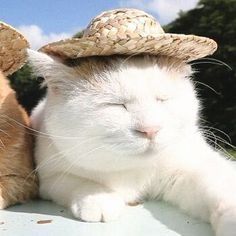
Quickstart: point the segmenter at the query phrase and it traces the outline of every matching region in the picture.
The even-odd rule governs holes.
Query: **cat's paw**
[[[234,208],[229,210],[221,216],[218,222],[218,224],[216,228],[216,236],[236,236],[236,209]]]
[[[85,196],[83,197],[79,197],[72,202],[71,207],[72,212],[75,217],[88,222],[106,222],[116,220],[121,214],[125,207],[125,203],[123,199],[118,195],[114,193],[111,194],[107,193],[100,193],[98,194]]]

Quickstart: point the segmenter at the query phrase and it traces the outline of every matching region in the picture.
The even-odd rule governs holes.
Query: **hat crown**
[[[178,58],[185,61],[191,61],[211,54],[216,50],[217,46],[216,42],[208,38],[192,35],[177,34],[165,33],[156,19],[142,10],[122,8],[120,9],[110,10],[102,13],[93,19],[83,33],[73,38],[52,43],[46,45],[42,48],[40,50],[48,54],[60,57],[73,59],[82,57],[97,56],[105,56],[122,54],[123,55],[136,55],[141,54],[160,55]]]
[[[153,16],[150,15],[143,11],[135,9],[115,9],[117,10],[112,10],[104,12],[99,15],[92,20],[84,32],[83,37],[97,37],[101,39],[102,37],[109,38],[114,40],[121,39],[127,39],[127,37],[133,38],[137,38],[149,36],[156,36],[164,33],[164,31],[160,25]]]

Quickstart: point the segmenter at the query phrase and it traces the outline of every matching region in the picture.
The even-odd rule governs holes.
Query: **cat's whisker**
[[[214,140],[215,147],[216,146],[221,146],[219,147],[224,148],[216,141],[222,142],[220,143],[224,143],[222,140],[220,140],[214,139],[214,137],[211,136],[207,136],[208,140],[211,140],[212,142],[212,137]],[[231,145],[230,145],[227,143],[225,143],[225,144],[229,146],[233,149],[235,150],[235,146]]]
[[[9,137],[11,136],[6,132],[5,131],[0,129],[0,132],[4,134]]]
[[[225,149],[221,146],[215,142],[214,143],[216,151],[220,151],[224,153],[225,157],[227,157],[227,159],[231,160],[235,160],[234,156],[233,156]],[[211,144],[212,142],[212,140],[207,138],[205,139],[210,142]]]
[[[231,140],[229,136],[224,132],[218,129],[207,126],[200,126],[200,128],[201,132],[205,135],[203,136],[209,135],[207,136],[215,139],[215,142],[218,141],[234,149],[236,149],[236,148],[233,144],[229,143],[230,142],[231,142]],[[215,130],[225,135],[229,140],[230,141],[228,142],[227,140],[223,139],[223,138],[216,135],[216,134],[209,130],[212,128],[214,130]]]
[[[83,140],[83,141],[76,144],[71,148],[58,152],[55,154],[51,156],[49,156],[49,160],[48,159],[46,163],[43,162],[37,166],[36,170],[35,168],[36,171],[43,167],[50,162],[48,161],[51,160],[55,161],[54,160],[54,158],[58,156],[60,156],[60,158],[64,158],[64,156],[63,155],[67,154],[71,151],[75,149],[77,147],[81,145],[91,141],[98,138],[100,136],[95,136],[95,137],[87,139],[88,140]],[[62,156],[59,155],[63,154]]]
[[[220,140],[219,139],[215,134],[210,131],[205,131],[207,130],[203,131],[202,133],[204,136],[205,137],[213,139],[216,144],[217,142],[218,141],[222,141]]]
[[[14,122],[18,125],[28,130],[32,131],[32,133],[29,133],[29,134],[42,137],[51,138],[51,137],[61,139],[75,139],[79,138],[76,136],[72,137],[68,136],[69,137],[65,136],[54,135],[43,132],[37,130],[27,126],[10,117],[6,115],[3,115],[7,118]]]
[[[213,142],[215,146],[215,148],[218,148],[223,151],[226,155],[232,159],[235,158],[232,155],[219,144],[216,142],[219,141],[226,144],[227,145],[228,145],[235,149],[235,146],[232,145],[227,142],[223,142],[226,141],[218,137],[212,132],[206,131],[208,132],[203,133],[205,138],[211,143]],[[212,139],[213,137],[213,141]]]
[[[38,131],[25,125],[22,123],[21,123],[14,119],[6,115],[4,115],[5,120],[6,118],[12,121],[16,124],[22,127],[27,129],[28,130],[32,131],[33,132],[28,134],[31,134],[38,133],[43,135],[44,136],[52,137],[52,135]],[[15,127],[8,121],[6,121],[7,123],[13,127]]]
[[[199,125],[199,127],[200,131],[204,134],[209,134],[211,138],[212,138],[216,139],[217,137],[217,140],[233,148],[234,149],[236,148],[232,143],[232,141],[229,135],[222,131],[222,130],[209,126],[203,125]],[[214,132],[210,131],[211,129],[216,131],[224,135],[229,141],[229,142],[222,137],[217,136],[216,134],[212,135],[213,133]],[[202,118],[199,119],[204,121],[204,123],[210,123]]]
[[[74,150],[74,149],[80,145],[81,145],[95,139],[99,138],[101,136],[95,136],[95,137],[87,139],[88,140],[84,140],[81,142],[76,144],[71,148],[58,152],[53,155],[49,156],[47,160],[39,164],[27,177],[27,178],[34,174],[36,175],[38,170],[42,169],[44,167],[52,162],[54,162],[54,168],[58,168],[57,167],[60,163],[60,162],[64,157],[64,155],[69,153]],[[50,146],[52,143],[51,141]],[[54,158],[57,157],[57,159]]]
[[[36,176],[38,171],[39,170],[46,166],[46,165],[52,163],[50,162],[54,161],[54,168],[57,168],[60,163],[60,162],[63,158],[64,157],[63,154],[66,154],[70,152],[68,151],[74,149],[74,147],[72,147],[72,148],[61,151],[49,157],[48,160],[47,160],[39,165],[32,171],[26,176],[25,181],[27,181],[32,175]],[[56,160],[53,158],[58,157]]]
[[[209,130],[211,129],[215,130],[223,134],[228,138],[230,139],[230,137],[224,132],[216,128],[215,128],[208,126],[199,126],[199,129],[203,136],[209,144],[214,144],[214,149],[215,147],[216,151],[222,151],[228,159],[233,160],[231,159],[235,159],[228,151],[219,144],[216,142],[218,141],[225,144],[226,145],[230,146],[231,148],[235,149],[235,146],[231,144],[222,138],[217,136],[216,134]]]
[[[229,65],[224,62],[217,59],[211,58],[203,58],[205,59],[196,60],[193,62],[188,64],[192,65],[203,64],[208,64],[221,65],[225,66],[229,69],[232,70],[232,69]],[[221,95],[221,93],[216,91],[215,89],[208,85],[202,82],[198,81],[194,81],[195,84],[199,84],[203,85],[208,88],[214,92],[218,95]]]
[[[216,91],[215,89],[208,85],[202,82],[198,81],[194,81],[193,83],[195,84],[199,84],[205,86],[207,88],[208,88],[214,92],[218,95],[221,95],[221,93]]]
[[[204,133],[204,137],[209,141],[211,140],[211,144],[213,141],[214,145],[214,148],[218,147],[216,146],[220,144],[217,143],[217,140],[215,136],[211,134],[207,133]]]
[[[199,117],[199,121],[200,120],[205,123],[209,124],[210,122],[207,120],[201,117]]]
[[[1,138],[0,139],[0,146],[1,144],[0,148],[3,149],[5,148],[5,145]],[[0,133],[2,133],[7,136],[10,137],[10,135],[6,132],[4,130],[0,129]]]
[[[197,64],[201,64],[201,62],[203,62],[202,64],[205,63],[214,64],[213,62],[217,63],[218,65],[222,65],[227,67],[228,69],[233,70],[231,66],[224,62],[218,59],[206,57],[202,59],[194,60],[195,61],[188,63],[191,65]],[[213,63],[210,63],[211,62]]]
[[[105,145],[102,146],[100,146],[93,149],[87,152],[80,155],[78,159],[76,157],[75,159],[62,173],[56,180],[52,185],[49,191],[51,192],[53,189],[57,184],[58,183],[62,180],[73,166],[75,162],[77,162],[82,156],[83,158],[96,151],[105,147],[107,146]]]
[[[3,149],[5,148],[5,145],[1,139],[0,137],[0,146],[1,144],[0,148]]]
[[[204,125],[200,125],[200,128],[206,129],[204,128],[211,129],[215,130],[221,133],[226,136],[229,140],[231,143],[232,141],[229,135],[223,131],[217,128],[209,126]]]
[[[16,127],[9,121],[8,120],[8,116],[4,115],[1,115],[0,119],[4,121],[5,123],[6,124],[13,128]]]
[[[222,138],[218,136],[217,136],[213,133],[212,132],[210,133],[204,132],[206,133],[203,133],[207,135],[208,133],[209,137],[211,137],[215,138],[215,140],[220,142],[234,149],[236,148],[236,147],[228,142]]]
[[[25,181],[30,177],[33,175],[37,176],[37,171],[41,169],[45,166],[53,161],[54,161],[54,168],[57,168],[60,163],[60,162],[63,158],[64,157],[63,154],[67,154],[75,148],[75,146],[72,146],[74,147],[58,152],[55,154],[49,157],[48,160],[47,160],[36,167],[33,171],[28,174],[25,180]],[[56,160],[53,158],[58,157]]]
[[[202,61],[202,62],[191,63],[191,65],[205,64],[210,64],[223,66],[222,65],[221,63],[213,62],[209,62],[205,61],[207,62]]]

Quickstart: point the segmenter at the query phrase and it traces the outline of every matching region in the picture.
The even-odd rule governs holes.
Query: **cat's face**
[[[111,59],[113,66],[106,66],[107,60],[101,67],[100,62],[97,66],[99,69],[94,74],[89,75],[96,65],[96,60],[86,65],[87,61],[73,68],[57,63],[52,68],[58,67],[54,74],[49,71],[45,73],[48,78],[49,90],[47,108],[46,128],[49,133],[55,135],[68,137],[68,139],[55,138],[56,146],[70,148],[70,153],[83,151],[90,152],[103,153],[104,160],[107,152],[119,158],[137,158],[157,155],[161,151],[194,130],[197,121],[198,103],[191,82],[189,78],[191,71],[189,66],[171,59],[163,58],[155,59],[147,57],[130,58],[125,63],[123,58],[115,59]],[[69,139],[69,137],[77,137],[74,139]]]

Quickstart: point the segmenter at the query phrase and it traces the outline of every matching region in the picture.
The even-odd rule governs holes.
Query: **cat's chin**
[[[140,154],[145,155],[152,155],[157,153],[157,149],[153,147],[149,147],[142,153]]]

